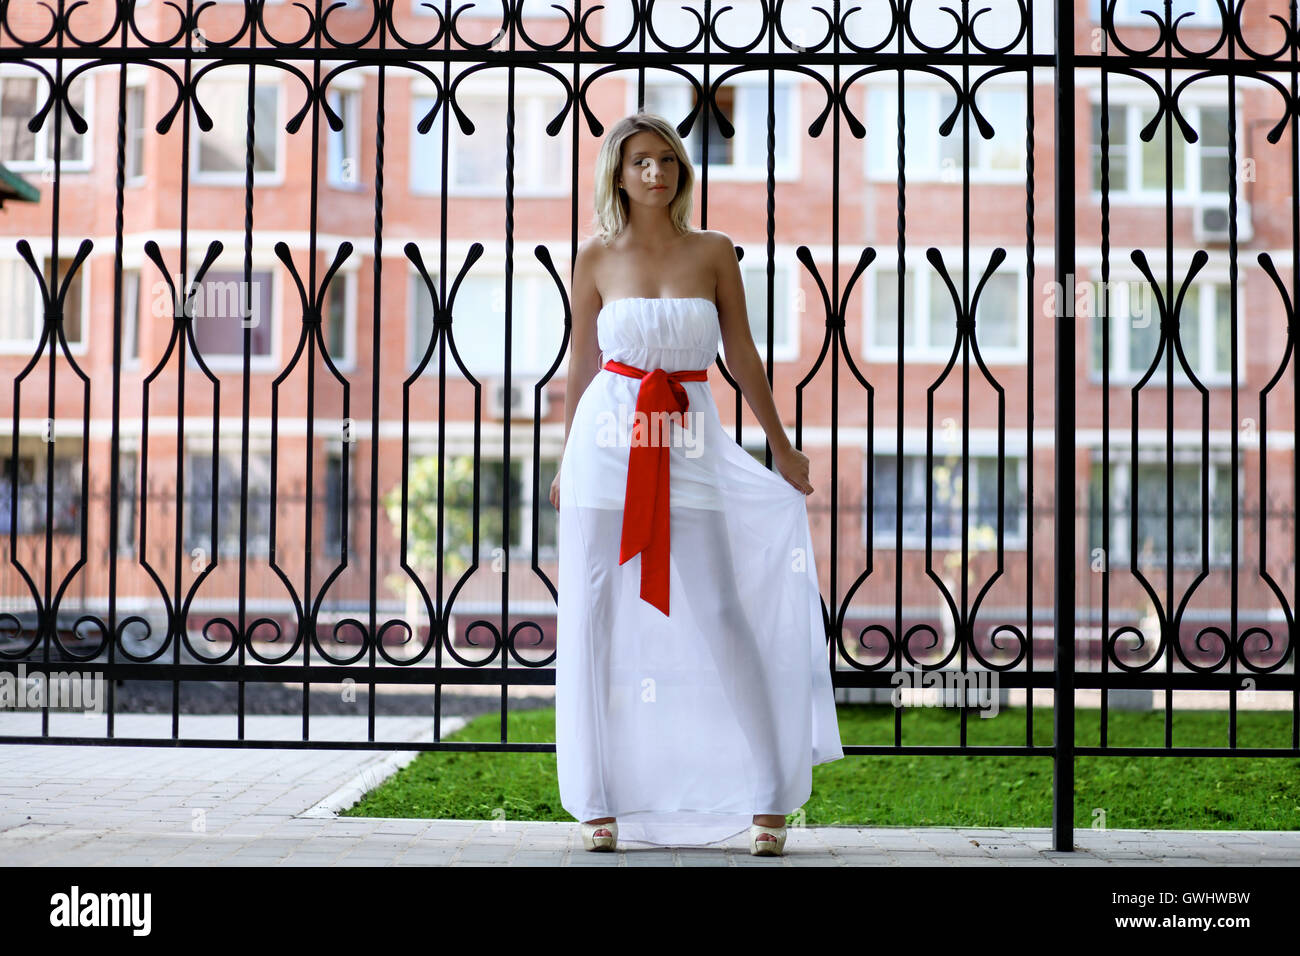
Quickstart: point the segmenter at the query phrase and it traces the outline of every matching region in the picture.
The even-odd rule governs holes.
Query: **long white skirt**
[[[779,475],[761,466],[721,426],[708,382],[686,382],[698,447],[670,446],[671,548],[668,616],[640,597],[641,554],[619,566],[628,449],[593,440],[602,409],[632,410],[640,381],[601,369],[578,403],[561,467],[556,688],[556,747],[561,804],[576,820],[617,817],[620,840],[663,845],[700,845],[723,841],[748,829],[753,815],[795,813],[811,795],[811,766],[842,758],[805,496]]]

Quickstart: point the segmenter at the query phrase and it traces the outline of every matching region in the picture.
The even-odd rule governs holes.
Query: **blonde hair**
[[[696,231],[690,224],[693,202],[694,169],[676,129],[662,115],[642,110],[623,118],[612,126],[604,138],[596,162],[594,196],[595,210],[591,225],[606,246],[625,230],[629,216],[629,202],[625,193],[616,183],[623,159],[623,146],[630,137],[641,131],[651,131],[662,137],[673,149],[680,169],[677,191],[669,207],[669,217],[680,234]]]

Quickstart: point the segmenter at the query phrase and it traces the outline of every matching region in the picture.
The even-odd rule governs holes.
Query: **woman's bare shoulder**
[[[699,230],[696,239],[704,253],[699,257],[712,269],[715,277],[725,275],[736,258],[733,244],[729,235],[721,231],[715,230]]]
[[[729,235],[723,231],[709,229],[711,230],[698,230],[695,238],[707,255],[708,260],[716,266],[721,264],[734,255],[734,245]]]

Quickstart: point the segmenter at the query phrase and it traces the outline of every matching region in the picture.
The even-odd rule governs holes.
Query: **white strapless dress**
[[[619,565],[630,443],[640,379],[601,368],[578,401],[561,463],[556,681],[556,754],[561,805],[578,821],[616,816],[620,842],[703,846],[746,832],[754,814],[789,814],[801,807],[811,795],[811,766],[843,757],[830,676],[815,562],[804,495],[741,448],[721,424],[709,381],[681,381],[688,397],[687,426],[673,424],[669,448],[670,508],[669,615],[640,596],[642,553]],[[598,315],[598,341],[604,356],[646,371],[710,368],[709,380],[721,380],[715,361],[721,339],[714,302],[699,298],[629,298],[609,301]]]

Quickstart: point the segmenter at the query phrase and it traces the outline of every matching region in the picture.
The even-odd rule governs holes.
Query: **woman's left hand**
[[[774,451],[774,462],[778,470],[787,481],[798,490],[807,495],[812,493],[813,489],[808,479],[810,464],[808,457],[792,445],[788,450],[781,452]]]

